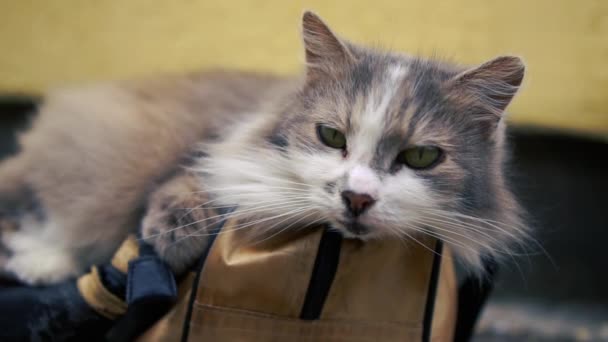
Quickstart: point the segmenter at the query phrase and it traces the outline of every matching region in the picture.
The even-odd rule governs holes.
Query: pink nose
[[[375,199],[369,195],[364,193],[358,193],[348,190],[341,192],[341,194],[343,201],[353,216],[357,217],[363,213],[367,210],[375,203]]]

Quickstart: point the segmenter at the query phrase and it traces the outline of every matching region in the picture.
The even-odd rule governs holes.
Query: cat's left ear
[[[327,24],[325,24],[321,18],[312,12],[307,11],[303,14],[302,21],[302,35],[304,44],[307,68],[307,77],[312,78],[334,73],[355,60],[345,43],[334,34]]]
[[[502,114],[517,92],[523,80],[525,68],[524,64],[519,57],[509,56],[501,56],[487,62],[479,66],[463,72],[454,77],[450,82],[453,87],[459,92],[465,92],[467,96],[476,99],[488,111],[487,115],[494,119],[499,120]]]

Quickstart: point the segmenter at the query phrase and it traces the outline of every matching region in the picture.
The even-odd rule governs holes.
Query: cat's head
[[[207,161],[207,170],[216,170],[213,182],[228,189],[217,192],[221,202],[237,204],[241,209],[239,215],[270,224],[277,229],[302,226],[316,222],[327,222],[347,237],[362,238],[397,237],[416,242],[422,234],[441,238],[470,266],[478,267],[484,255],[508,253],[507,245],[525,235],[520,223],[517,204],[505,184],[503,170],[504,111],[523,80],[524,66],[518,57],[499,57],[474,68],[464,68],[436,61],[362,48],[337,37],[319,17],[307,11],[303,18],[303,37],[307,61],[306,80],[299,91],[289,96],[279,109],[281,115],[262,117],[255,132],[265,132],[260,137],[236,139],[232,146]]]

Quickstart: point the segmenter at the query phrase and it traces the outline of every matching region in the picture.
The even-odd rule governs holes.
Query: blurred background
[[[535,0],[488,1],[480,0],[442,1],[407,0],[293,1],[227,1],[167,0],[45,1],[21,0],[0,2],[0,157],[17,151],[14,140],[15,129],[26,127],[25,115],[31,107],[30,99],[50,88],[68,84],[109,80],[220,67],[293,74],[300,71],[303,60],[299,34],[300,17],[304,9],[314,10],[324,18],[337,33],[353,41],[410,53],[451,59],[463,63],[479,63],[502,53],[523,56],[528,68],[522,91],[510,108],[514,185],[536,228],[536,236],[546,251],[535,248],[536,253],[519,259],[500,270],[495,290],[477,328],[477,341],[608,341],[608,257],[605,251],[608,241],[608,162],[608,0]]]

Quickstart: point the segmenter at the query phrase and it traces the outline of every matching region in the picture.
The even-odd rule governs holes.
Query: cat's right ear
[[[321,76],[329,74],[354,61],[354,58],[348,48],[315,13],[307,11],[303,14],[302,23],[302,33],[304,44],[307,67],[307,78],[317,78]]]
[[[488,110],[488,117],[493,120],[498,120],[517,92],[522,83],[524,77],[525,67],[523,62],[519,57],[511,56],[500,56],[481,65],[463,72],[450,81],[452,86],[466,96],[471,95],[483,103]]]

